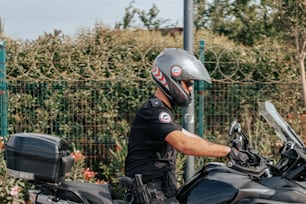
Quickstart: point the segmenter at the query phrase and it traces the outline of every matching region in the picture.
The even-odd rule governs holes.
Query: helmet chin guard
[[[170,101],[179,106],[183,107],[189,105],[192,99],[191,94],[187,93],[181,85],[181,81],[196,80],[202,80],[211,83],[210,77],[205,67],[197,58],[186,51],[181,49],[175,48],[167,48],[157,56],[154,62],[152,71],[151,72],[152,77],[155,82],[169,99]]]

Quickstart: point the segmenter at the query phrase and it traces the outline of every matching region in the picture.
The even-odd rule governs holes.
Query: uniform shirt
[[[144,103],[142,107],[138,111],[131,127],[128,145],[128,153],[125,165],[125,172],[127,176],[132,177],[136,174],[142,174],[144,181],[162,177],[169,171],[175,172],[176,153],[174,148],[165,141],[165,137],[171,132],[175,130],[179,130],[183,129],[179,125],[175,123],[175,119],[173,114],[171,111],[162,101],[155,97],[153,97]]]

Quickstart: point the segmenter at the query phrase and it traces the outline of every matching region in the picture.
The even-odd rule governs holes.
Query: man
[[[127,176],[133,177],[138,174],[142,174],[142,181],[151,192],[156,192],[150,195],[150,203],[179,203],[175,198],[176,186],[176,178],[175,174],[176,162],[176,150],[188,155],[218,157],[224,157],[229,155],[239,159],[239,154],[235,151],[231,151],[230,147],[223,145],[212,143],[180,127],[175,121],[173,110],[176,106],[184,107],[189,105],[192,99],[191,96],[193,80],[203,80],[211,84],[210,76],[201,62],[192,55],[182,49],[172,48],[167,48],[158,55],[154,62],[151,74],[153,79],[158,86],[154,96],[147,100],[138,111],[132,125],[130,132],[128,146],[128,153],[125,165],[125,172]],[[139,202],[145,202],[140,199],[135,199]]]

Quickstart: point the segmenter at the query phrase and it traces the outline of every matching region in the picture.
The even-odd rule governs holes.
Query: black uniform
[[[162,182],[162,191],[165,193],[166,197],[171,197],[175,196],[176,184],[175,167],[176,169],[176,152],[174,148],[165,141],[165,137],[171,132],[175,130],[179,130],[183,129],[179,125],[175,123],[175,119],[173,114],[171,111],[162,101],[155,97],[154,97],[147,100],[138,111],[132,125],[130,132],[128,146],[128,153],[125,165],[125,172],[127,176],[132,177],[136,174],[142,174],[143,182],[149,184],[152,182]]]

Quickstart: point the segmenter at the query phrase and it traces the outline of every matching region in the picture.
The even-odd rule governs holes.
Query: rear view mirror
[[[240,133],[241,131],[241,126],[239,122],[238,124],[236,117],[232,122],[230,127],[229,134],[231,136],[235,133]]]

